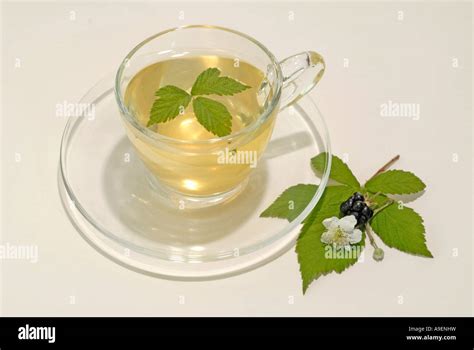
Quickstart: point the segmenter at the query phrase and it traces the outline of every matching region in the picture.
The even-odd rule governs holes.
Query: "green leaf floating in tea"
[[[200,124],[204,126],[209,131],[220,137],[231,133],[232,121],[232,117],[224,104],[205,97],[198,97],[193,100],[193,106],[194,112]]]
[[[193,85],[191,92],[192,96],[204,95],[208,95],[215,94],[221,96],[227,96],[242,92],[250,87],[239,82],[229,77],[220,77],[220,70],[216,68],[209,68],[200,74]]]
[[[185,91],[174,86],[169,85],[159,89],[155,94],[158,98],[153,104],[150,113],[150,118],[147,127],[158,123],[162,123],[171,120],[180,114],[188,105],[191,100],[191,96]]]
[[[222,137],[230,134],[232,130],[232,117],[227,108],[223,103],[204,97],[198,97],[201,95],[207,95],[230,96],[248,89],[251,87],[229,77],[220,77],[221,71],[217,68],[209,68],[199,74],[193,85],[190,94],[184,90],[172,85],[165,86],[156,91],[155,96],[157,97],[152,106],[150,113],[150,118],[147,124],[148,127],[158,123],[168,122],[184,112],[192,99],[194,113],[199,123],[207,130],[217,136]]]

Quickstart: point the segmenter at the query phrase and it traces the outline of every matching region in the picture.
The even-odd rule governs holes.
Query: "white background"
[[[303,3],[199,2],[190,3],[8,2],[2,2],[2,76],[1,81],[2,211],[2,243],[38,245],[39,261],[35,264],[25,261],[1,260],[1,315],[274,315],[355,316],[378,315],[471,315],[473,302],[472,237],[472,7],[470,3]],[[162,280],[142,275],[119,266],[100,255],[81,238],[64,214],[57,192],[56,177],[60,137],[66,121],[55,115],[56,103],[76,101],[105,73],[116,69],[127,52],[141,40],[162,30],[184,24],[214,24],[228,27],[250,34],[263,43],[280,59],[307,49],[318,51],[325,57],[329,69],[313,94],[327,120],[335,154],[348,156],[350,165],[361,179],[367,178],[382,164],[396,154],[402,155],[397,167],[413,171],[425,181],[428,187],[424,195],[410,205],[425,217],[428,245],[435,259],[414,257],[386,247],[385,261],[377,263],[368,257],[341,275],[331,274],[314,283],[303,297],[296,256],[292,250],[266,266],[236,277],[208,282],[181,282]],[[420,119],[380,117],[380,105],[389,101],[420,104]],[[22,162],[15,162],[15,153],[21,154]],[[184,11],[184,20],[179,20],[180,11]],[[16,59],[20,59],[21,67],[15,67]],[[455,58],[460,64],[453,68]]]

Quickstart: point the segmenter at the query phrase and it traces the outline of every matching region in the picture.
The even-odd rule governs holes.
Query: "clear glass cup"
[[[267,48],[250,36],[226,28],[204,25],[193,25],[172,29],[159,33],[141,42],[125,57],[118,70],[115,83],[115,94],[128,137],[136,151],[148,170],[148,179],[152,187],[165,197],[170,204],[183,208],[206,207],[227,201],[233,198],[243,190],[253,169],[257,166],[270,138],[278,111],[293,103],[312,89],[322,77],[325,67],[323,58],[317,53],[309,51],[293,55],[279,62]],[[222,137],[215,137],[203,140],[188,140],[173,138],[153,131],[137,118],[125,97],[126,88],[138,72],[154,63],[180,57],[190,57],[204,55],[232,58],[235,62],[247,62],[265,74],[256,92],[261,111],[252,123],[232,134]],[[233,152],[238,152],[242,161],[237,163],[228,161]]]

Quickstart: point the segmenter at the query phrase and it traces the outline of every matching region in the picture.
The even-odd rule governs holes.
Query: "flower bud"
[[[382,261],[384,257],[384,251],[380,248],[375,248],[373,254],[373,259],[376,261]]]

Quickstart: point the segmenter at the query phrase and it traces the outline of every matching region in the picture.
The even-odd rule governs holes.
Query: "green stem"
[[[387,207],[395,202],[393,199],[391,199],[389,200],[380,207],[375,209],[373,215],[373,217],[378,213]]]
[[[377,196],[381,194],[380,190],[379,192],[378,192],[374,194],[372,194],[369,192],[365,193],[367,194],[366,199],[367,197],[367,201],[371,201],[372,198],[376,198]]]
[[[369,239],[370,243],[373,247],[375,249],[379,248],[378,247],[376,243],[374,238],[374,234],[369,224],[366,224],[366,233]]]

